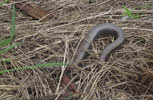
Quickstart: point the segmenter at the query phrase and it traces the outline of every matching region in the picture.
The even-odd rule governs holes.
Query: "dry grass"
[[[73,82],[77,86],[77,91],[83,94],[80,100],[153,100],[153,87],[152,83],[153,79],[153,67],[152,69],[153,61],[153,16],[153,8],[143,8],[143,14],[145,15],[138,19],[134,19],[125,21],[120,20],[122,16],[122,7],[125,3],[126,6],[132,8],[137,6],[135,5],[151,5],[153,2],[146,0],[90,0],[94,2],[89,4],[89,0],[35,0],[35,2],[45,9],[50,12],[54,11],[57,18],[53,18],[45,22],[41,22],[37,20],[33,20],[28,16],[18,11],[16,15],[16,35],[14,43],[19,42],[24,42],[24,44],[13,51],[7,53],[3,56],[12,59],[12,67],[19,67],[36,64],[41,61],[50,62],[61,62],[66,63],[70,62],[73,56],[74,52],[80,41],[84,35],[93,26],[97,24],[106,23],[113,23],[119,26],[123,29],[126,34],[126,40],[122,47],[111,54],[109,60],[105,63],[100,62],[99,55],[106,45],[108,43],[104,43],[102,38],[98,39],[94,44],[89,57],[82,62],[82,67],[74,66],[75,68],[70,70],[67,75]],[[59,94],[63,93],[68,92],[66,88],[61,85],[61,78],[66,70],[64,66],[59,67],[55,68],[33,69],[29,69],[11,72],[0,75],[0,96],[1,100],[27,100],[33,97],[38,97],[55,94]],[[5,5],[7,6],[0,9],[0,37],[8,37],[10,30],[11,22],[10,5]],[[36,61],[36,59],[40,59]]]

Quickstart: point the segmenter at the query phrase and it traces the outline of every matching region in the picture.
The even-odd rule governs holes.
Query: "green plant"
[[[10,38],[8,39],[0,40],[0,47],[5,47],[3,46],[10,45],[12,43],[15,33],[15,11],[16,13],[15,9],[15,5],[13,2],[13,11],[12,20],[11,31]],[[26,66],[17,68],[11,69],[0,71],[0,74],[6,73],[7,72],[19,70],[25,69],[29,68],[27,69],[31,68],[42,67],[57,66],[67,65],[69,64],[57,63],[49,63],[45,64],[42,64],[30,66]],[[2,54],[18,46],[22,44],[23,43],[18,43],[13,45],[12,45],[0,51],[0,57],[2,57]],[[3,62],[10,62],[10,59],[0,59],[0,63]],[[8,1],[8,0],[3,1],[5,2],[0,3],[0,5],[2,5]],[[4,67],[2,66],[0,66],[0,67]]]
[[[137,12],[139,13],[133,14],[133,12],[124,6],[123,5],[123,10],[124,8],[125,12],[121,14],[124,16],[127,16],[133,18],[139,18],[140,16],[141,11]],[[153,8],[153,6],[151,5],[138,5],[140,6],[136,6],[134,9],[138,8],[142,8],[147,7]]]
[[[67,98],[67,100],[74,100],[74,98],[73,94],[70,94]]]
[[[30,66],[18,67],[19,68],[10,69],[2,71],[0,71],[0,74],[4,74],[2,73],[13,71],[27,69],[36,68],[43,67],[56,66],[67,65],[69,64],[57,63],[48,63],[46,64],[41,64]]]
[[[136,14],[133,14],[133,12],[124,6],[123,5],[123,9],[126,11],[122,13],[124,15],[122,16],[127,16],[133,18],[139,18],[140,16],[138,15],[142,12],[141,11]]]
[[[6,0],[4,1],[1,3],[0,2],[0,6],[1,6],[10,0]]]
[[[151,5],[141,5],[134,7],[137,8],[148,7],[153,8],[153,6]]]
[[[8,39],[0,40],[1,42],[0,43],[0,47],[3,47],[10,44],[10,42],[11,44],[15,33],[15,6],[13,2],[13,11],[12,20],[11,31],[10,38]],[[2,53],[6,52],[15,47],[21,44],[22,43],[17,43],[19,44],[15,44],[6,48],[5,49],[0,51],[0,57]],[[2,61],[3,61],[3,60],[2,59]]]

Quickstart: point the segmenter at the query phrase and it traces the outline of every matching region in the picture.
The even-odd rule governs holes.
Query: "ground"
[[[0,75],[0,100],[28,100],[37,97],[37,98],[47,96],[58,95],[63,94],[66,98],[66,93],[74,95],[74,93],[79,95],[78,99],[68,99],[71,100],[153,100],[153,88],[152,84],[153,78],[153,28],[153,6],[147,6],[153,4],[153,0],[23,0],[30,3],[32,2],[40,6],[41,8],[54,15],[54,17],[50,17],[48,20],[44,21],[33,19],[18,9],[16,11],[16,23],[15,36],[12,44],[24,42],[23,44],[2,55],[3,58],[11,58],[11,66],[7,63],[2,63],[5,67],[0,69],[2,70],[19,67],[28,66],[41,63],[42,62],[47,63],[51,62],[64,63],[70,63],[80,42],[92,26],[105,23],[112,23],[120,27],[126,35],[126,39],[120,48],[114,51],[106,62],[100,61],[99,57],[103,49],[114,39],[113,37],[105,38],[100,37],[93,43],[92,47],[89,51],[89,55],[84,59],[80,65],[76,66],[71,65],[71,68],[62,66],[28,69],[9,72]],[[3,39],[9,37],[10,34],[12,11],[11,3],[7,3],[0,8],[0,35]],[[138,18],[134,18],[122,20],[124,11],[123,6],[133,10],[134,15],[135,14],[141,11]],[[60,79],[65,75],[76,88],[75,92],[69,89],[67,85],[62,85],[63,81]],[[145,7],[135,8],[140,5],[145,5]],[[16,0],[15,3],[20,2]],[[5,47],[0,49],[4,49]]]

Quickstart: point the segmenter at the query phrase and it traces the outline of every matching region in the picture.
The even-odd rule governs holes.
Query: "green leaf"
[[[135,7],[136,8],[140,8],[145,7],[149,7],[153,8],[153,6],[151,5],[140,5]]]
[[[11,43],[11,40],[9,39],[5,40],[2,40],[1,44],[0,42],[0,47],[6,46],[7,45]]]
[[[15,16],[16,12],[15,8],[15,4],[13,2],[13,10],[12,21],[11,32],[10,41],[12,41],[15,34]]]
[[[56,66],[68,65],[70,64],[57,63],[49,63],[45,64],[42,64],[31,66],[20,67],[18,68],[10,69],[2,71],[0,71],[0,75],[1,74],[12,71],[21,70],[23,69],[27,69],[31,68],[29,69],[34,68],[43,67]]]
[[[10,0],[6,0],[1,3],[0,2],[0,6],[1,6],[9,1]]]
[[[123,9],[127,12],[121,13],[125,16],[136,18],[139,18],[139,14],[142,12],[140,10],[140,12],[136,14],[133,14],[132,11],[131,11],[127,8],[124,6],[123,5]]]
[[[123,9],[127,12],[124,13],[130,17],[132,14],[132,12],[124,6],[123,5]]]
[[[10,59],[0,59],[0,62],[10,62]]]
[[[4,49],[5,50],[0,51],[0,55],[1,54],[8,51],[9,50],[14,48],[15,47],[20,45],[22,43],[17,43],[19,44],[16,44]]]
[[[73,95],[74,94],[71,94],[69,95],[67,100],[74,100],[75,99]]]
[[[10,38],[6,40],[1,40],[0,47],[6,46],[7,45],[11,43],[15,34],[15,11],[16,13],[15,8],[15,4],[13,2],[13,12],[12,19],[11,32]]]

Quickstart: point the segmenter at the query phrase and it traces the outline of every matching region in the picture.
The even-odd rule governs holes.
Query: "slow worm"
[[[86,52],[89,48],[89,47],[91,44],[96,38],[105,34],[112,34],[117,36],[117,39],[113,42],[107,46],[101,54],[100,58],[102,61],[106,61],[106,60],[113,50],[114,50],[120,46],[122,46],[120,45],[124,42],[125,38],[125,35],[121,28],[120,28],[117,26],[113,24],[109,23],[105,24],[102,24],[95,26],[90,30],[88,34],[86,34],[84,39],[81,42],[72,62],[73,64],[77,64],[81,62],[84,57]]]

